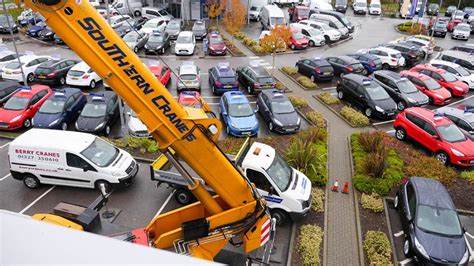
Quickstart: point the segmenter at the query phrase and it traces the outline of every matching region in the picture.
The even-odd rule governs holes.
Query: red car
[[[185,107],[202,108],[201,96],[199,92],[195,91],[184,91],[179,94],[178,99],[179,104],[180,104]]]
[[[432,78],[426,75],[416,72],[404,70],[400,72],[400,76],[401,75],[409,79],[417,88],[420,91],[429,97],[430,104],[439,105],[445,105],[450,101],[452,96],[451,93]]]
[[[151,65],[146,67],[148,67],[148,68],[161,83],[165,86],[169,83],[171,75],[171,69],[166,66],[162,65]]]
[[[469,91],[469,87],[465,83],[461,81],[454,75],[450,73],[443,69],[437,68],[433,66],[426,64],[421,64],[409,69],[412,71],[424,74],[436,80],[441,86],[445,88],[454,96],[462,97],[466,95]]]
[[[226,55],[227,51],[227,48],[224,41],[222,37],[219,33],[215,32],[213,32],[208,35],[208,54],[211,55]]]
[[[449,163],[461,166],[470,166],[474,165],[474,142],[468,137],[448,118],[440,114],[436,114],[432,111],[424,108],[415,107],[405,109],[405,110],[399,113],[393,124],[395,131],[395,135],[397,139],[402,140],[408,138],[412,139],[421,144],[426,148],[435,154],[436,158],[445,165]]]
[[[31,120],[39,109],[49,96],[53,94],[53,91],[48,86],[40,85],[36,85],[29,87],[23,87],[10,98],[0,110],[0,130],[12,130],[19,129],[23,127],[28,128],[31,126]]]
[[[450,32],[452,32],[454,29],[458,24],[463,22],[463,21],[459,19],[454,19],[456,20],[451,20],[448,22],[447,29]]]
[[[299,49],[306,49],[306,48],[308,45],[308,39],[302,34],[301,29],[291,28],[290,30],[292,34],[290,39],[289,40],[288,45],[292,50]]]
[[[292,22],[298,22],[302,20],[305,20],[309,18],[309,13],[310,11],[308,7],[306,6],[300,5],[296,5],[298,6],[290,7],[288,10],[291,23]]]

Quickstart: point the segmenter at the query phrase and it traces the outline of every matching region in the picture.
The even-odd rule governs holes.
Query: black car
[[[165,32],[153,32],[150,36],[146,43],[144,47],[145,49],[145,54],[164,54],[167,48],[170,47],[171,40],[169,34]]]
[[[429,30],[429,35],[438,36],[445,38],[445,37],[447,33],[447,23],[444,21],[437,21]]]
[[[434,16],[438,15],[439,11],[439,5],[435,3],[431,3],[431,5],[430,3],[427,10],[427,14],[430,15]]]
[[[347,10],[347,0],[336,0],[335,3],[334,7],[337,12],[343,13],[345,14]]]
[[[206,37],[207,33],[207,28],[206,24],[204,20],[196,20],[193,25],[192,30],[193,34],[194,33],[196,40],[202,40]]]
[[[238,67],[236,71],[238,76],[238,80],[241,86],[247,90],[249,94],[256,94],[260,92],[265,89],[270,89],[275,88],[276,84],[272,76],[268,72],[265,68],[259,65],[248,65],[250,66]]]
[[[88,98],[88,102],[84,107],[75,124],[76,130],[84,132],[94,133],[98,135],[102,134],[106,136],[109,135],[112,126],[119,116],[119,103],[118,96],[112,91],[102,91],[104,92],[89,94]]]
[[[406,235],[403,248],[404,255],[409,258],[412,257],[420,264],[439,265],[468,265],[469,256],[470,256],[465,237],[465,231],[462,226],[453,202],[447,190],[439,181],[422,177],[411,177],[401,188],[398,192],[394,200],[394,207],[398,210],[403,230]]]
[[[455,6],[448,6],[445,12],[445,16],[450,17],[453,15],[451,14],[457,10],[457,7]]]
[[[401,111],[408,107],[416,107],[425,106],[428,104],[429,100],[428,96],[419,91],[414,84],[406,78],[395,72],[386,70],[380,70],[373,73],[374,80],[380,84],[397,104],[397,109]]]
[[[345,15],[344,15],[339,12],[326,10],[319,10],[319,13],[322,14],[329,15],[334,17],[337,19],[348,29],[349,33],[353,33],[355,29],[355,26],[347,19]]]
[[[19,27],[18,26],[15,22],[13,18],[10,14],[0,14],[0,32],[3,33],[10,33],[10,31],[14,31],[12,32],[16,33],[19,31]]]
[[[38,38],[45,41],[52,41],[54,40],[54,36],[55,34],[50,27],[46,26],[48,27],[43,28],[38,34]]]
[[[422,50],[415,46],[402,43],[395,43],[391,44],[387,44],[383,46],[393,49],[399,51],[401,54],[405,59],[405,63],[407,66],[411,66],[416,64],[421,60],[423,59],[423,54]]]
[[[357,60],[349,56],[336,56],[334,57],[327,57],[325,58],[332,67],[334,70],[334,75],[341,76],[352,73],[357,74],[363,74],[363,73],[365,69],[361,63]]]
[[[121,23],[113,29],[122,37],[124,36],[131,31],[135,30],[137,31],[141,29],[142,27],[148,20],[147,18],[139,17],[135,17],[128,20],[123,23]]]
[[[1,82],[0,83],[0,107],[2,107],[5,102],[15,93],[20,85],[18,82],[8,81],[3,81]]]
[[[257,98],[257,109],[261,114],[263,118],[268,125],[270,131],[275,131],[282,134],[289,133],[294,133],[299,131],[301,123],[301,120],[292,104],[284,93],[278,90],[266,90],[261,92]]]
[[[66,81],[66,76],[68,71],[75,65],[80,62],[76,60],[64,59],[52,59],[43,63],[37,67],[34,73],[34,81],[37,83],[47,85],[64,85]]]
[[[474,44],[465,44],[463,45],[458,45],[454,46],[449,50],[455,50],[464,52],[470,54],[474,54]]]
[[[371,117],[374,116],[383,119],[389,119],[393,118],[397,110],[397,105],[390,96],[378,82],[373,81],[373,79],[357,74],[349,74],[343,76],[340,82],[339,81],[336,88],[339,99],[344,99],[352,103],[362,110],[367,117]]]
[[[333,79],[334,75],[334,70],[332,66],[327,61],[323,59],[316,58],[314,59],[303,59],[296,62],[296,68],[299,73],[308,77],[314,82],[317,81],[328,81]]]

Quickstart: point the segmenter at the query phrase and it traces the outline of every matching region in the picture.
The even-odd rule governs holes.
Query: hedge
[[[356,126],[366,126],[370,124],[369,120],[365,115],[358,111],[350,107],[345,106],[341,109],[340,113],[343,117],[347,119],[350,123]]]
[[[329,105],[335,104],[339,104],[340,102],[340,100],[336,97],[332,95],[328,92],[325,92],[318,94],[317,97],[326,104]]]
[[[313,225],[307,224],[302,226],[301,226],[299,235],[298,240],[298,245],[297,247],[301,257],[302,265],[320,265],[320,259],[319,257],[321,245],[324,235],[324,233],[320,226]]]
[[[308,106],[308,102],[305,98],[298,96],[292,95],[288,96],[288,97],[290,101],[296,109],[300,109],[301,108],[306,107]]]
[[[281,68],[282,71],[291,76],[292,75],[294,75],[298,73],[297,68],[290,66],[285,66]]]
[[[378,231],[368,231],[365,235],[363,246],[369,260],[369,265],[393,265],[391,259],[392,250],[389,239],[384,232]]]
[[[324,201],[325,197],[324,190],[320,188],[314,187],[313,189],[312,187],[311,196],[312,197],[311,208],[312,210],[318,213],[320,213],[324,212]]]
[[[367,209],[372,211],[376,213],[380,213],[384,211],[384,205],[383,200],[380,196],[375,193],[369,194],[362,193],[361,200],[361,204],[364,209]]]

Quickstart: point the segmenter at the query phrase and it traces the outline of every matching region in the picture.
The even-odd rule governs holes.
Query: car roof
[[[225,92],[223,96],[229,100],[227,101],[231,104],[245,104],[245,103],[249,104],[249,102],[247,98],[242,92],[238,91],[228,91],[230,92]]]
[[[460,65],[456,63],[442,60],[438,60],[434,59],[436,60],[432,60],[431,59],[430,64],[436,64],[445,65],[451,67],[456,68],[460,67]]]
[[[219,66],[219,65],[215,67],[219,76],[224,77],[222,76],[228,77],[233,76],[231,77],[235,76],[234,70],[229,66]]]
[[[4,50],[0,51],[0,57],[3,57],[8,55],[15,54],[15,52],[8,50]]]
[[[437,114],[433,111],[425,108],[419,107],[413,107],[405,109],[405,112],[421,117],[426,121],[430,123],[431,125],[437,127],[435,126],[449,125],[454,123],[451,120],[444,116]]]
[[[89,93],[87,99],[88,97],[88,103],[92,103],[92,102],[96,103],[100,103],[102,102],[106,103],[107,102],[116,95],[116,93],[112,91],[102,91],[94,93]]]
[[[195,65],[183,65],[179,67],[179,75],[186,74],[198,74],[197,66]]]
[[[16,144],[24,146],[36,147],[37,149],[46,148],[62,149],[66,144],[69,150],[78,151],[78,152],[82,151],[90,145],[97,137],[94,135],[80,132],[72,131],[68,131],[45,129],[33,128],[22,134],[15,139],[11,145],[16,145]]]
[[[394,53],[397,54],[395,53],[399,53],[401,52],[392,48],[390,48],[383,46],[377,46],[379,47],[374,47],[370,49],[376,49],[387,52],[388,53],[392,53],[390,54]]]
[[[400,72],[400,75],[405,76],[410,76],[415,77],[421,80],[423,80],[432,79],[432,78],[422,73],[420,73],[418,72],[405,70]]]
[[[266,77],[270,76],[270,75],[266,69],[262,66],[258,65],[259,66],[254,66],[250,65],[249,67],[257,76],[262,77]]]
[[[381,74],[389,77],[390,78],[395,79],[397,80],[402,78],[402,76],[398,73],[393,71],[387,70],[378,70],[373,73],[375,74]]]
[[[264,90],[260,93],[267,95],[270,100],[288,100],[288,98],[283,91],[275,89],[270,89],[272,90]]]
[[[453,50],[445,50],[441,52],[442,55],[446,55],[455,57],[468,60],[470,61],[474,61],[474,55],[471,55],[467,53],[461,51]]]
[[[320,66],[331,66],[331,64],[324,59],[320,58],[308,58],[308,60],[310,60],[316,64]],[[303,59],[301,60],[305,60],[307,59]]]
[[[20,84],[18,82],[12,81],[0,81],[0,90],[14,86],[20,87]]]
[[[34,60],[40,57],[48,57],[49,59],[49,56],[40,56],[32,54],[25,54],[27,55],[20,56],[20,61],[24,63],[26,63],[32,60]]]
[[[45,62],[40,65],[42,67],[51,67],[55,66],[60,63],[67,60],[68,59],[51,59]]]
[[[419,64],[412,68],[417,69],[424,69],[428,70],[438,73],[442,72],[441,73],[447,72],[446,71],[446,70],[438,68],[428,64]]]
[[[413,186],[416,192],[417,202],[418,205],[423,205],[455,210],[454,204],[448,192],[444,186],[440,182],[436,180],[422,177],[411,177],[410,182]]]
[[[57,89],[52,92],[54,92],[51,97],[48,98],[50,99],[54,98],[58,99],[62,99],[60,98],[66,99],[75,94],[79,92],[81,92],[81,90],[77,88],[67,87],[68,88]]]
[[[350,64],[358,63],[360,62],[352,57],[345,55],[341,55],[343,56],[334,56],[332,57],[337,58],[342,60]],[[329,56],[328,58],[330,58]]]
[[[463,119],[469,122],[474,122],[474,106],[465,106],[461,105],[463,106],[451,107],[443,107],[437,110],[439,111],[437,112],[449,114]]]
[[[35,85],[31,86],[21,86],[17,92],[16,91],[15,96],[24,97],[31,97],[35,94],[42,90],[47,89],[51,90],[50,89],[48,86],[40,85]]]
[[[356,74],[351,74],[353,73],[345,75],[341,78],[346,79],[348,79],[356,82],[360,84],[363,84],[365,82],[371,82],[371,84],[375,82],[372,79],[362,75]]]
[[[181,31],[179,34],[179,36],[183,36],[181,35],[186,36],[191,36],[189,37],[193,36],[193,32],[191,31]]]
[[[369,59],[369,60],[373,60],[380,59],[376,56],[368,53],[356,52],[354,53],[348,54],[348,56],[353,56],[357,55],[359,56],[363,56]]]
[[[84,71],[88,71],[90,68],[86,62],[82,61],[78,63],[71,68],[71,70]]]

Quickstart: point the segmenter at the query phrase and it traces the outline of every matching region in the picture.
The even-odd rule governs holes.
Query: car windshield
[[[441,88],[441,87],[434,79],[430,78],[429,79],[423,80],[425,84],[428,88],[428,89],[433,90],[437,90]]]
[[[268,83],[272,83],[274,82],[272,77],[260,77],[262,78],[258,78],[258,82],[261,83],[265,83],[263,84]]]
[[[163,42],[164,40],[164,39],[162,35],[152,35],[151,37],[150,35],[149,42]]]
[[[459,67],[455,68],[458,73],[462,76],[469,76],[472,74],[469,71],[462,67]]]
[[[74,70],[70,70],[68,73],[68,75],[74,77],[79,77],[81,76],[86,72],[82,71]]]
[[[176,43],[179,43],[188,44],[192,42],[191,37],[192,36],[186,35],[179,35],[177,39]]]
[[[44,66],[40,66],[35,70],[35,74],[40,74],[40,75],[44,74],[48,74],[52,72],[52,69],[49,67]]]
[[[373,8],[380,8],[380,4],[378,3],[372,3],[371,6]]]
[[[339,20],[335,20],[333,23],[335,24],[338,29],[345,29],[345,27]]]
[[[397,53],[395,54],[391,54],[389,55],[393,58],[401,58],[402,57],[401,53]]]
[[[329,25],[322,23],[321,24],[317,24],[324,30],[331,30],[332,29]]]
[[[455,142],[459,142],[467,140],[465,136],[462,132],[455,124],[451,124],[447,125],[437,126],[438,131],[443,139],[447,141],[452,143]]]
[[[10,16],[1,15],[0,18],[0,22],[5,23],[7,23],[7,18],[9,22],[10,20],[10,23],[13,23],[13,18]]]
[[[292,37],[294,40],[303,39],[304,37],[304,35],[299,31],[295,32],[292,33]]]
[[[100,167],[105,167],[112,163],[115,159],[119,153],[119,150],[110,144],[100,138],[96,137],[89,147],[82,151],[81,154],[96,165]]]
[[[420,205],[417,210],[416,219],[416,223],[418,227],[427,232],[431,232],[444,235],[451,236],[460,236],[462,233],[462,228],[457,215],[456,211],[452,210],[429,206],[424,205]]]
[[[307,16],[305,17],[309,16],[309,9],[303,8],[302,9],[298,9],[298,15],[301,16]]]
[[[284,159],[277,153],[275,153],[275,157],[273,162],[272,163],[266,171],[267,173],[279,189],[283,192],[287,190],[291,182],[292,178],[292,168],[290,168]]]
[[[126,42],[136,42],[136,41],[138,37],[138,35],[136,34],[128,34],[124,36],[123,39]]]
[[[271,24],[272,25],[281,25],[285,24],[285,21],[283,17],[272,17],[270,18]]]
[[[368,5],[364,2],[357,2],[356,5],[358,7],[365,7]]]
[[[229,112],[228,110],[229,116],[236,117],[248,117],[254,115],[254,112],[251,107],[248,103],[236,103],[232,104],[229,104]]]
[[[322,32],[320,30],[313,28],[308,28],[307,31],[310,35],[311,36],[315,36],[322,35]]]
[[[460,10],[458,10],[455,12],[455,16],[464,16],[464,12]]]
[[[457,25],[456,30],[461,31],[470,32],[470,26],[468,25],[462,24],[458,24],[458,27]]]
[[[397,81],[397,86],[401,92],[408,94],[417,92],[418,90],[414,84],[407,80],[403,80],[398,82]]]
[[[448,72],[444,72],[446,73],[442,73],[441,76],[448,82],[454,82],[458,80],[455,76],[455,75],[452,74]]]
[[[370,98],[375,101],[388,99],[390,97],[386,91],[380,86],[374,86],[370,87],[366,87],[366,91],[368,92]]]
[[[205,24],[201,23],[199,24],[194,24],[193,26],[193,30],[204,30],[206,29]]]
[[[61,113],[63,110],[63,106],[64,108],[65,101],[62,100],[52,99],[44,102],[44,103],[39,110],[40,113],[49,114],[54,114]]]
[[[99,104],[93,103],[95,104],[87,104],[84,108],[81,113],[81,116],[85,117],[89,117],[94,118],[101,117],[105,116],[106,110],[106,105],[104,104]]]
[[[8,100],[3,107],[4,109],[9,110],[21,110],[25,109],[28,104],[29,100],[29,98],[23,97],[14,96]]]
[[[180,75],[180,79],[186,81],[192,81],[197,79],[197,76],[194,74],[182,74],[184,75]]]
[[[219,37],[214,37],[210,38],[210,44],[222,44],[224,41],[222,37],[218,36]]]
[[[274,113],[279,114],[286,114],[295,112],[295,110],[293,106],[289,100],[284,100],[282,101],[275,101],[271,103],[271,107],[273,111],[274,109]]]
[[[166,27],[166,29],[173,30],[179,30],[180,28],[180,23],[178,22],[170,22]]]

